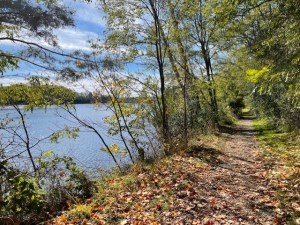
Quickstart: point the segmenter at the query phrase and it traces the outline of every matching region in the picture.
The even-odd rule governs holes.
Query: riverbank
[[[288,220],[296,222],[298,218],[292,218],[288,213],[287,208],[283,208],[272,183],[270,175],[273,170],[268,159],[263,157],[263,151],[256,140],[256,135],[259,135],[258,131],[253,129],[251,120],[247,119],[241,121],[234,129],[226,129],[215,136],[207,136],[194,141],[189,151],[180,153],[164,159],[154,164],[138,165],[133,166],[127,175],[106,178],[98,184],[98,191],[94,198],[86,200],[86,204],[75,205],[61,216],[54,219],[50,224],[132,224],[136,225],[143,224],[259,224],[288,224]]]

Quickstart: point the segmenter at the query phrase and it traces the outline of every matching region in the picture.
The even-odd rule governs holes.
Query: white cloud
[[[74,82],[72,87],[71,88],[77,92],[92,92],[96,91],[99,87],[99,85],[95,83],[95,80],[91,79],[83,79],[83,80],[76,82]]]
[[[0,85],[7,86],[20,83],[28,83],[28,81],[23,78],[18,78],[14,77],[12,78],[0,78]]]
[[[62,29],[58,29],[54,31],[54,34],[57,35],[58,39],[59,46],[64,50],[82,50],[87,51],[91,50],[90,45],[87,41],[93,39],[95,39],[99,37],[96,33],[88,31],[85,31],[74,28],[66,28]]]
[[[90,43],[89,45],[88,40],[95,39],[99,37],[96,33],[88,31],[81,30],[73,27],[69,27],[67,28],[62,28],[54,30],[53,34],[57,36],[58,40],[58,44],[62,50],[82,50],[87,51],[91,50],[90,47]],[[39,44],[40,45],[47,48],[53,48],[52,46],[48,44],[45,40],[39,38],[33,37],[27,38],[28,36],[26,31],[20,31],[16,37],[17,38],[21,40],[27,41]],[[16,50],[21,47],[26,45],[26,44],[18,42],[14,42],[9,40],[2,40],[0,41],[1,45],[9,47],[15,48],[10,50]],[[5,35],[1,34],[0,37],[5,38]]]
[[[99,87],[92,78],[90,79],[82,79],[78,81],[69,83],[68,82],[53,80],[51,78],[51,82],[56,85],[60,85],[70,89],[79,93],[86,92],[92,92],[98,89]]]
[[[104,17],[104,12],[100,9],[99,4],[97,1],[91,1],[90,3],[76,2],[72,1],[74,0],[64,0],[64,4],[68,5],[70,8],[75,10],[75,16],[76,20],[79,20],[84,22],[93,23],[100,26],[104,28],[106,25],[106,23]]]
[[[94,9],[90,10],[85,8],[83,9],[81,9],[77,16],[78,16],[78,19],[83,21],[93,23],[98,25],[104,28],[106,26],[106,22],[103,17],[104,17],[104,15],[101,11]]]

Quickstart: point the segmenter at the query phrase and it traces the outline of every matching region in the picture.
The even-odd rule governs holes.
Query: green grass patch
[[[243,114],[247,114],[250,113],[251,109],[249,108],[243,108],[242,111]]]
[[[272,165],[270,169],[269,177],[276,190],[276,196],[279,202],[279,206],[286,214],[289,219],[289,224],[294,225],[300,218],[300,137],[299,133],[285,132],[275,129],[268,120],[255,120],[253,123],[254,129],[258,132],[257,136],[264,158]]]
[[[255,120],[253,123],[255,130],[258,131],[258,139],[264,152],[273,155],[277,155],[283,163],[289,166],[300,166],[300,138],[299,134],[295,133],[288,132],[284,132],[277,130],[266,120]]]

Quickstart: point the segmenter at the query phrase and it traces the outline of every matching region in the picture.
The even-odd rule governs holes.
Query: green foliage
[[[25,108],[28,110],[33,110],[34,107],[40,107],[45,108],[51,105],[71,104],[74,100],[75,96],[74,92],[64,87],[60,86],[53,85],[48,83],[40,83],[43,81],[38,78],[33,78],[30,80],[30,84],[16,84],[9,86],[4,86],[0,87],[0,105],[4,106],[9,105],[26,104]]]
[[[92,210],[92,207],[87,205],[77,205],[77,206],[69,211],[68,214],[71,218],[81,219],[81,220],[86,218],[90,218]]]
[[[221,76],[217,78],[217,83],[219,90],[218,95],[230,105],[237,102],[238,98],[244,98],[246,105],[250,105],[253,111],[260,117],[266,117],[273,121],[273,124],[284,129],[293,130],[299,129],[299,112],[298,108],[300,103],[299,88],[299,65],[297,64],[299,56],[299,27],[294,26],[299,22],[299,9],[294,7],[295,1],[293,0],[283,1],[279,0],[271,1],[260,1],[232,1],[225,6],[228,10],[223,11],[223,19],[231,18],[232,22],[226,24],[227,34],[225,37],[229,44],[232,40],[236,41],[235,45],[231,45],[231,49],[228,53],[228,56],[221,60],[220,68]]]
[[[233,124],[237,117],[241,116],[242,110],[249,102],[249,97],[251,93],[253,86],[246,79],[245,72],[241,67],[248,67],[249,62],[245,60],[246,56],[244,51],[241,48],[240,51],[232,53],[232,55],[226,59],[219,65],[220,73],[216,78],[216,86],[218,99],[220,122],[227,124]]]
[[[90,197],[93,189],[93,184],[87,177],[84,171],[78,167],[71,157],[64,156],[60,157],[51,151],[45,151],[41,157],[37,160],[39,164],[39,170],[38,174],[39,178],[39,182],[43,185],[47,185],[45,189],[49,192],[48,195],[49,199],[48,202],[52,202],[53,206],[51,207],[60,207],[60,204],[71,196],[71,197],[75,197],[86,198]],[[55,201],[58,205],[54,205]],[[57,180],[59,177],[59,181]]]
[[[0,192],[0,219],[10,218],[13,222],[15,220],[27,224],[34,224],[45,220],[49,217],[49,213],[56,214],[66,206],[68,201],[76,203],[83,199],[90,197],[94,188],[94,184],[81,169],[79,169],[73,160],[67,156],[59,157],[49,150],[44,152],[41,157],[37,159],[38,167],[38,172],[34,174],[15,169],[8,164],[4,167],[1,167],[0,174],[1,187]]]
[[[119,153],[120,151],[120,146],[116,144],[113,144],[109,146],[110,151],[113,153]],[[102,151],[107,152],[108,150],[107,149],[103,147],[104,148],[101,148]]]
[[[4,54],[1,50],[0,52],[1,57],[0,60],[0,70],[1,74],[0,78],[8,68],[8,70],[10,70],[18,68],[18,61],[20,61],[16,59],[12,57],[11,57],[9,53],[5,53],[6,56],[5,57],[1,56]]]
[[[65,127],[63,130],[57,131],[52,134],[50,138],[50,141],[56,143],[60,142],[59,141],[59,139],[66,137],[70,139],[76,139],[79,135],[79,130],[80,132],[79,128],[73,128]]]
[[[3,184],[5,183],[9,188],[9,194],[5,196],[2,205],[0,212],[7,214],[24,214],[33,212],[38,213],[42,210],[43,202],[41,195],[42,193],[41,189],[38,186],[35,180],[28,174],[26,174],[19,172],[13,175],[11,174],[5,174],[10,178],[6,180],[2,180]],[[12,173],[12,171],[9,172]]]
[[[268,1],[261,3],[259,1],[245,2],[235,2],[236,6],[243,6],[237,14],[243,14],[242,18],[238,16],[232,27],[236,26],[235,35],[242,43],[247,51],[249,61],[252,61],[252,65],[242,67],[246,73],[247,82],[252,84],[253,88],[251,104],[257,114],[261,116],[266,116],[273,120],[273,123],[279,127],[294,130],[299,128],[299,124],[298,108],[300,103],[299,86],[300,80],[299,59],[299,26],[294,25],[299,23],[299,8],[295,7],[296,1],[292,0],[283,1],[278,0],[274,1]],[[240,51],[238,46],[237,51]]]
[[[247,76],[246,77],[249,81],[255,83],[264,78],[268,72],[268,68],[267,67],[263,67],[261,70],[251,69],[246,72]]]
[[[297,93],[297,89],[299,88],[297,84],[297,79],[288,80],[283,76],[279,74],[271,74],[269,73],[259,79],[255,84],[255,90],[253,93],[253,100],[252,104],[259,115],[268,117],[273,120],[275,125],[282,128],[290,130],[295,130],[299,129],[299,111],[298,107],[300,102],[300,99]]]
[[[44,192],[42,190],[38,185],[36,178],[29,173],[23,171],[17,170],[8,163],[3,167],[1,165],[0,172],[0,180],[1,184],[0,195],[0,222],[6,218],[17,223],[23,221],[26,223],[35,221],[39,220],[33,216],[38,215],[44,211],[44,202],[43,196]]]

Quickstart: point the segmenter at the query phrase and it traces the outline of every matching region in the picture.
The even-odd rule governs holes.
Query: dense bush
[[[19,223],[23,224],[35,224],[45,220],[51,216],[57,214],[63,209],[67,207],[72,203],[77,203],[92,195],[94,184],[83,171],[78,168],[71,158],[67,157],[59,157],[48,151],[38,160],[38,171],[34,173],[27,171],[18,170],[12,166],[6,165],[1,167],[0,172],[0,180],[1,184],[0,197],[0,224],[7,224]]]

